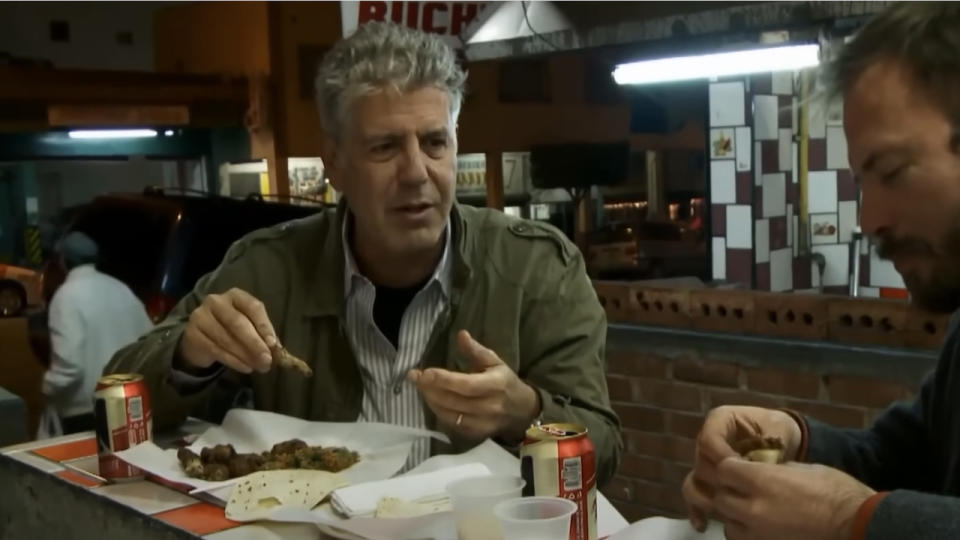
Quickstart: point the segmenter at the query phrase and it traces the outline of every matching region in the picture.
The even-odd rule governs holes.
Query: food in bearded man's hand
[[[359,454],[346,448],[311,446],[298,438],[275,444],[270,450],[259,454],[253,453],[238,454],[232,445],[224,444],[203,448],[199,455],[186,448],[181,448],[177,455],[183,469],[188,476],[209,481],[222,481],[248,475],[256,472],[291,469],[302,469],[333,472],[338,472],[350,467],[359,461]]]
[[[785,446],[782,440],[777,437],[767,437],[755,436],[739,441],[736,445],[736,450],[743,456],[750,461],[777,464],[782,462],[785,451]]]

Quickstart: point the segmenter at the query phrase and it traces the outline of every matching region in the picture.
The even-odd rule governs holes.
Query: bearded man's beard
[[[934,312],[949,313],[960,308],[960,215],[942,241],[939,249],[935,249],[927,241],[913,237],[894,239],[887,236],[879,238],[877,253],[882,259],[920,257],[933,259],[933,265],[930,271],[930,275],[925,278],[916,274],[904,275],[904,280],[914,303],[918,306]]]

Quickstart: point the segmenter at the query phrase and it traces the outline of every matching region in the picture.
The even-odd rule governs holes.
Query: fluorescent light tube
[[[613,72],[614,80],[621,85],[634,84],[634,85],[728,76],[754,73],[797,70],[816,66],[819,62],[819,44],[808,44],[763,48],[702,55],[676,57],[628,63],[618,65]]]
[[[150,129],[118,129],[114,130],[76,130],[67,132],[70,139],[114,139],[137,138],[148,138],[157,136],[157,131]]]

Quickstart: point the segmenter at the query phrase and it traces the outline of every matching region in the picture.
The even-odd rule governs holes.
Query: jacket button
[[[514,226],[514,230],[519,233],[524,233],[527,229],[526,225],[520,224],[519,224]]]
[[[402,384],[396,384],[393,389],[393,391],[395,395],[399,395],[402,391]]]

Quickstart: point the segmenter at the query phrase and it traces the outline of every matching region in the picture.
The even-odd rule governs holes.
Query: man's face
[[[844,125],[848,142],[850,164],[862,187],[861,224],[865,233],[877,240],[880,257],[892,260],[918,305],[940,311],[950,311],[960,306],[960,155],[952,143],[952,127],[946,115],[930,97],[915,87],[912,74],[897,61],[883,61],[868,68],[844,97]]]
[[[448,93],[440,89],[426,87],[403,93],[384,90],[360,96],[352,102],[341,141],[335,143],[331,175],[333,186],[346,195],[355,223],[355,241],[365,243],[366,249],[379,249],[395,255],[412,254],[433,249],[439,244],[452,203],[456,170],[456,136],[450,113]]]

